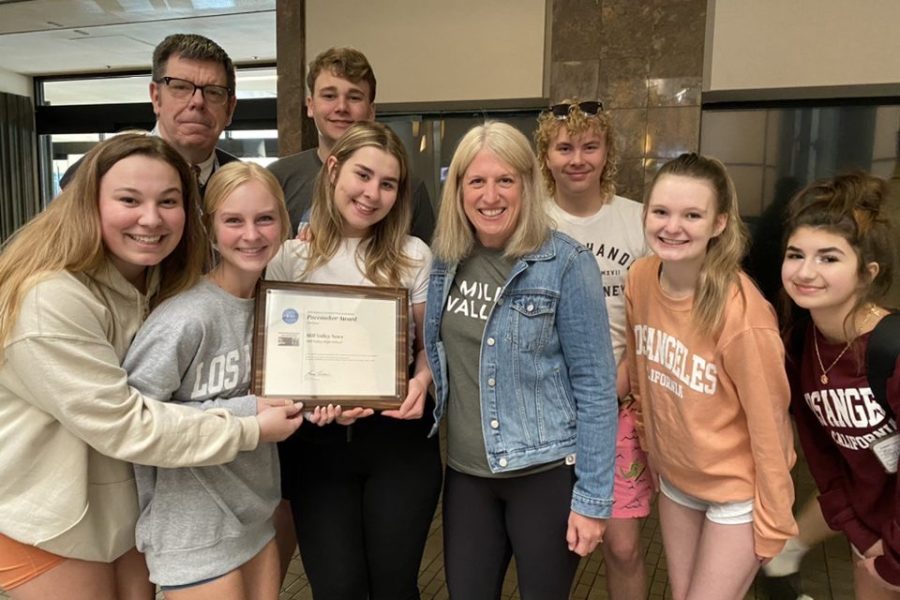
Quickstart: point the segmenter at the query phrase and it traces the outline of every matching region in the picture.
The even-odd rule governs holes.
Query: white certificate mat
[[[395,407],[405,398],[407,375],[406,355],[407,291],[390,288],[369,288],[354,286],[331,286],[262,282],[257,298],[257,318],[254,351],[254,392],[261,395],[294,397],[310,405],[334,403],[348,406]]]

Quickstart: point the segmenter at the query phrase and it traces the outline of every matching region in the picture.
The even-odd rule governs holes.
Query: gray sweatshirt
[[[275,444],[263,443],[254,451],[240,453],[232,463],[216,466],[171,469],[134,465],[141,513],[136,528],[137,549],[145,553],[151,581],[163,586],[181,585],[222,575],[248,561],[275,535],[271,517],[280,497],[278,459]],[[251,370],[251,347],[254,301],[235,297],[205,279],[193,288],[161,304],[146,321],[131,345],[123,365],[129,374],[129,384],[147,396],[162,401],[177,402],[200,409],[225,408],[237,416],[256,415],[256,397],[248,393]]]

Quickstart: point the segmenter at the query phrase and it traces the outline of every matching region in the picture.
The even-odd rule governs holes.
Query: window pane
[[[144,103],[149,101],[149,86],[151,79],[150,74],[125,76],[98,76],[75,79],[47,79],[42,82],[44,104],[53,106],[74,105],[88,105],[130,103]],[[237,98],[277,98],[277,81],[276,68],[251,68],[238,70],[236,76]]]

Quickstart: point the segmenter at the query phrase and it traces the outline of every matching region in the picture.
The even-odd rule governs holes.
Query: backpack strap
[[[893,415],[887,397],[887,382],[894,374],[895,367],[900,350],[900,313],[892,313],[881,319],[870,335],[866,352],[867,378],[876,401],[885,409],[887,414]]]

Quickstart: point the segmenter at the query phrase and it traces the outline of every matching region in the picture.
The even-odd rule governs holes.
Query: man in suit
[[[174,34],[165,38],[155,49],[153,54],[152,79],[149,88],[150,97],[157,122],[151,133],[167,141],[193,166],[202,195],[210,175],[221,166],[238,158],[216,147],[219,136],[230,123],[236,106],[234,65],[226,52],[212,40],[196,34]],[[66,187],[80,161],[69,168],[61,181],[61,186]]]

